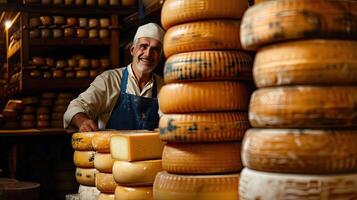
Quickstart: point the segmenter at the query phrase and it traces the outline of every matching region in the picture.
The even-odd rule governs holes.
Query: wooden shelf
[[[7,58],[11,58],[12,56],[18,52],[19,52],[19,51],[21,47],[21,40],[18,41],[14,43],[13,44],[11,47],[9,47],[7,54]]]
[[[111,45],[111,43],[110,38],[101,39],[85,38],[57,38],[49,39],[38,38],[34,39],[30,39],[29,41],[29,45],[34,46],[38,45],[41,46],[58,46],[85,45],[92,46],[107,45]]]
[[[46,129],[29,129],[11,130],[0,130],[0,136],[32,136],[57,135],[66,135],[71,134],[75,131],[68,131],[63,129],[57,128],[48,128]]]
[[[35,90],[56,89],[81,89],[89,87],[90,83],[95,79],[92,78],[53,78],[49,79],[23,79],[22,82],[21,86],[22,90]]]

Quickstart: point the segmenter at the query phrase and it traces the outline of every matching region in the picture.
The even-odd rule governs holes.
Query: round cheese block
[[[42,66],[46,65],[46,61],[45,58],[41,57],[33,57],[32,60],[32,65],[38,66]]]
[[[189,143],[169,143],[165,145],[162,155],[162,169],[170,173],[181,174],[209,174],[228,173],[239,172],[243,168],[240,157],[241,151],[241,144],[237,142],[229,142],[224,143],[195,143],[197,144]]]
[[[86,5],[89,6],[94,6],[96,4],[96,0],[86,0]]]
[[[76,34],[76,30],[73,28],[65,28],[64,31],[64,36],[67,37],[74,37]]]
[[[118,160],[114,163],[112,172],[115,180],[119,185],[124,186],[149,186],[153,185],[155,178],[156,174],[161,171],[162,171],[162,163],[161,159],[159,160],[154,160],[136,161],[132,162],[124,161],[120,161]]]
[[[187,52],[205,50],[237,50],[241,49],[240,38],[239,40],[240,30],[240,21],[234,20],[209,20],[205,21],[201,21],[188,23],[174,26],[169,29],[166,33],[164,37],[164,51],[166,58],[174,54],[182,53]]]
[[[56,66],[56,61],[54,59],[50,58],[46,58],[45,61],[46,59],[46,64],[48,67],[52,67],[51,68]]]
[[[99,6],[106,6],[108,4],[108,0],[98,0],[98,2],[97,2]]]
[[[82,168],[92,168],[94,167],[94,163],[95,151],[74,151],[73,161],[74,161],[75,166]]]
[[[66,24],[66,20],[65,17],[61,16],[53,16],[53,24],[57,25],[61,25]]]
[[[94,77],[98,76],[98,71],[96,70],[89,70],[89,75],[90,77]]]
[[[111,136],[115,134],[115,131],[101,131],[100,133],[93,136],[92,141],[92,145],[94,150],[98,152],[105,153],[110,153],[110,140]]]
[[[37,122],[37,126],[36,127],[40,129],[43,128],[49,128],[50,126],[50,122],[47,120],[38,120]]]
[[[32,70],[29,72],[29,76],[32,78],[39,78],[41,75],[41,71],[39,70]]]
[[[99,32],[99,38],[109,38],[110,34],[109,30],[107,29],[100,29]]]
[[[98,59],[90,59],[90,67],[94,69],[96,69],[100,67],[100,60]]]
[[[37,120],[42,121],[48,121],[50,119],[50,115],[48,114],[37,114]]]
[[[89,151],[93,150],[92,141],[93,136],[97,133],[95,132],[77,132],[79,133],[74,133],[72,136],[72,147],[74,150],[85,151]]]
[[[29,21],[29,26],[30,28],[34,28],[40,26],[41,26],[42,23],[40,18],[38,17],[32,17],[34,18],[30,18]]]
[[[41,31],[41,38],[51,38],[52,37],[52,33],[51,29],[49,29],[45,28],[47,29],[43,29],[39,30]]]
[[[90,18],[88,21],[88,27],[90,28],[94,28],[99,26],[99,24],[98,19],[94,18]]]
[[[41,16],[40,19],[43,26],[48,26],[53,24],[53,18],[50,16]]]
[[[212,113],[201,113],[179,114],[164,114],[160,119],[159,123],[160,133],[160,137],[163,141],[176,142],[207,142],[230,141],[242,140],[244,135],[245,131],[250,127],[248,119],[248,112],[214,112]]]
[[[113,194],[100,193],[97,200],[115,200],[115,195]]]
[[[329,85],[333,82],[333,85],[354,84],[357,82],[357,56],[355,52],[357,48],[357,41],[337,40],[303,40],[301,41],[289,42],[267,46],[259,50],[255,58],[254,67],[254,78],[255,82],[258,87],[266,87],[288,85]]]
[[[242,160],[245,167],[256,170],[269,172],[286,173],[317,174],[328,174],[352,172],[357,172],[357,149],[354,148],[357,141],[357,130],[331,130],[289,129],[249,129],[245,136],[242,148]]]
[[[64,71],[59,69],[55,69],[57,70],[53,70],[52,73],[52,77],[55,78],[62,78],[64,75]]]
[[[72,58],[71,58],[67,60],[68,67],[73,68],[79,67],[78,66],[78,61],[76,59]]]
[[[256,50],[264,45],[291,40],[311,38],[324,38],[357,39],[357,27],[354,25],[357,24],[357,14],[351,11],[357,10],[357,1],[335,1],[317,0],[313,1],[307,0],[294,1],[290,0],[280,0],[278,1],[268,1],[254,6],[248,9],[245,13],[242,22],[241,38],[242,46],[247,50]]]
[[[85,0],[75,0],[75,5],[80,6],[85,4]]]
[[[87,168],[89,169],[83,168],[79,168],[78,166],[75,173],[77,182],[82,185],[91,186],[95,186],[95,175],[99,172],[96,169],[92,168]]]
[[[115,160],[112,158],[110,153],[102,153],[96,152],[94,159],[94,166],[99,172],[108,173],[112,173],[112,171],[113,165]]]
[[[124,6],[132,6],[136,5],[136,1],[134,0],[121,0],[121,5]]]
[[[252,66],[253,62],[250,56],[244,52],[234,51],[195,51],[197,52],[192,52],[177,54],[169,57],[166,61],[164,71],[164,77],[165,83],[179,82],[188,81],[199,81],[206,80],[204,81],[215,80],[252,80]]]
[[[153,194],[152,187],[130,187],[120,186],[118,185],[115,190],[115,200],[153,200]]]
[[[98,199],[100,192],[95,186],[90,186],[80,185],[78,190],[79,200],[98,200]]]
[[[88,25],[88,19],[86,18],[80,18],[78,19],[79,27],[84,28],[86,28]]]
[[[100,27],[106,28],[110,26],[110,19],[108,18],[101,18],[100,17],[99,22]]]
[[[97,38],[98,36],[98,30],[96,29],[89,29],[88,36],[90,38]]]
[[[357,194],[357,174],[347,174],[315,175],[289,174],[269,173],[252,170],[245,168],[240,175],[239,188],[239,196],[241,200],[286,200],[317,199],[322,200],[353,199]]]
[[[250,92],[249,89],[248,84],[243,82],[224,81],[216,82],[201,82],[179,83],[175,83],[164,85],[161,89],[159,95],[159,105],[162,112],[166,114],[169,113],[180,113],[210,111],[224,111],[243,110],[247,110]]]
[[[76,77],[79,78],[85,78],[89,77],[89,72],[86,70],[80,70],[76,71]]]
[[[83,69],[91,67],[90,66],[90,60],[85,58],[82,58],[81,60],[80,58],[78,64],[79,68]]]
[[[75,0],[64,0],[64,4],[67,5],[73,5],[74,1]]]
[[[100,61],[100,67],[104,69],[106,69],[110,67],[111,65],[111,61],[107,58],[101,58]]]
[[[98,190],[102,192],[103,193],[109,193],[114,194],[114,192],[116,188],[117,184],[115,181],[112,173],[97,173],[96,176],[95,184]]]
[[[161,13],[161,22],[164,28],[168,29],[173,26],[178,24],[182,24],[194,21],[198,21],[208,19],[241,19],[244,11],[248,8],[248,1],[244,0],[225,0],[221,1],[213,0],[199,0],[201,1],[183,0],[179,1],[173,0],[166,0],[163,5]]]
[[[76,31],[78,32],[76,33],[78,38],[84,38],[88,37],[88,31],[86,29],[78,28]]]
[[[159,172],[156,177],[154,184],[153,189],[155,200],[190,200],[198,199],[211,200],[238,200],[238,190],[239,174],[210,175],[182,175],[172,174],[165,172]]]
[[[31,39],[35,38],[39,38],[41,35],[41,33],[39,29],[34,29],[29,31],[29,36]]]
[[[268,127],[291,128],[309,128],[313,127],[317,128],[328,127],[357,127],[357,112],[356,108],[357,102],[357,87],[352,86],[348,87],[325,87],[303,86],[294,86],[290,87],[281,87],[261,89],[254,92],[251,98],[249,113],[249,118],[250,122],[253,127]]]
[[[78,18],[74,17],[68,17],[66,20],[67,27],[68,26],[72,27],[73,26],[77,26],[78,24]]]

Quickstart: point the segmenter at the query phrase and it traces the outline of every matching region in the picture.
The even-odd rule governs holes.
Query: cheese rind
[[[242,140],[244,135],[245,131],[250,127],[248,119],[248,112],[213,112],[211,113],[202,113],[180,114],[165,114],[161,116],[159,124],[160,132],[160,138],[165,141],[174,142],[208,142],[227,141],[231,141]]]
[[[81,168],[77,167],[75,173],[77,182],[82,185],[91,186],[95,186],[95,175],[99,172],[96,169],[92,168],[87,169],[83,168]]]
[[[126,186],[148,186],[153,185],[153,183],[155,179],[156,174],[161,171],[162,171],[162,164],[161,160],[148,160],[144,161],[137,161],[133,162],[123,161],[115,161],[114,165],[113,166],[113,175],[115,180],[119,185]]]
[[[164,85],[161,89],[159,95],[159,105],[162,112],[166,114],[173,113],[204,112],[211,111],[222,111],[243,110],[247,110],[249,102],[250,89],[248,84],[243,82],[223,81],[215,82],[201,82],[179,83],[175,83]]]
[[[241,200],[254,200],[258,199],[263,200],[285,200],[287,199],[292,200],[311,199],[334,200],[354,199],[357,195],[357,174],[320,175],[310,175],[288,174],[269,173],[252,170],[245,168],[240,175],[239,188],[239,195]]]
[[[110,173],[112,172],[112,168],[115,160],[112,158],[110,153],[98,153],[98,151],[95,155],[94,160],[94,167],[100,172],[106,173]]]
[[[238,189],[239,174],[211,175],[182,175],[172,174],[165,172],[159,172],[156,177],[153,188],[154,192],[154,196],[156,200],[167,200],[171,199],[178,200],[198,199],[213,200],[223,199],[239,200],[237,187]]]
[[[119,160],[132,161],[136,161],[153,159],[157,159],[161,158],[162,152],[163,146],[164,148],[164,144],[159,137],[159,133],[155,132],[151,132],[147,131],[141,134],[139,131],[133,131],[133,133],[127,133],[117,134],[112,136],[110,142],[111,154],[113,158]]]
[[[98,200],[115,200],[115,195],[114,194],[110,194],[100,193],[98,197]]]
[[[85,151],[89,151],[93,150],[92,143],[92,137],[97,133],[93,132],[77,132],[79,133],[74,133],[72,136],[72,148],[75,150]]]
[[[352,86],[340,87],[334,86],[330,87],[298,86],[293,86],[289,87],[266,88],[260,89],[254,92],[251,98],[249,113],[249,119],[252,126],[261,128],[266,127],[293,128],[302,128],[347,127],[357,127],[357,112],[356,108],[357,102],[357,87]]]
[[[115,181],[112,173],[97,173],[95,179],[95,185],[100,192],[105,193],[114,193],[115,189],[117,185]]]
[[[243,167],[241,161],[241,144],[237,142],[228,142],[224,143],[169,143],[165,145],[162,157],[162,169],[170,173],[181,174],[209,174],[226,173],[239,172]]]
[[[163,26],[166,30],[174,25],[181,24],[193,21],[197,21],[207,19],[241,19],[244,11],[246,10],[248,6],[247,1],[243,0],[225,0],[221,1],[213,0],[205,0],[197,1],[183,0],[179,1],[173,0],[166,0],[162,8],[161,15],[161,21]]]
[[[75,151],[73,157],[73,159],[75,166],[83,168],[93,168],[94,166],[94,160],[96,152],[94,151]]]
[[[240,38],[239,39],[240,31],[240,21],[236,20],[209,20],[205,21],[201,21],[182,24],[171,27],[166,33],[164,37],[164,51],[166,58],[174,54],[182,53],[187,52],[205,50],[237,50],[241,49]]]
[[[99,134],[96,134],[92,139],[92,145],[94,150],[98,152],[105,153],[110,153],[110,137],[115,134],[117,134],[114,132],[106,131]]]
[[[153,200],[153,196],[152,187],[131,187],[119,186],[119,184],[116,188],[115,193],[115,200]]]
[[[326,40],[316,39],[314,40],[306,40],[282,43],[264,47],[259,50],[255,58],[253,71],[254,75],[254,80],[258,88],[267,87],[289,85],[330,85],[332,81],[334,85],[354,85],[357,81],[357,56],[356,52],[357,46],[357,41],[339,40]]]
[[[338,173],[357,172],[357,150],[355,146],[357,143],[357,130],[330,130],[292,129],[249,129],[246,133],[242,147],[242,160],[245,167],[256,170],[269,172],[288,173],[317,174],[329,174]]]
[[[165,64],[164,73],[164,77],[165,83],[193,81],[227,80],[252,80],[252,58],[247,54],[243,52],[237,51],[199,51],[195,52],[192,52],[176,54],[171,56],[166,60]]]

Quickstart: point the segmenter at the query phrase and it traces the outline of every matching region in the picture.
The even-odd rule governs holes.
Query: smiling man
[[[115,129],[119,130],[146,129],[153,129],[157,127],[159,119],[157,95],[163,83],[162,79],[153,73],[159,62],[162,51],[162,44],[164,32],[162,28],[158,25],[153,23],[149,23],[139,27],[135,35],[130,51],[132,58],[132,63],[124,68],[115,69],[106,71],[101,74],[93,81],[88,89],[71,102],[64,115],[64,127],[67,128],[71,126],[78,129],[82,132],[89,131],[94,131],[100,129]]]

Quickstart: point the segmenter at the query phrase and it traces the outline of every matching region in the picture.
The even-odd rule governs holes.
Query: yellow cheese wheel
[[[285,128],[338,127],[357,127],[357,111],[356,107],[357,103],[357,87],[324,87],[302,86],[298,86],[294,87],[283,87],[260,89],[253,93],[250,104],[249,117],[250,122],[253,127],[278,127]]]
[[[96,187],[90,186],[80,185],[78,191],[78,193],[79,199],[75,199],[78,200],[99,200],[97,199],[100,193],[100,192]]]
[[[324,84],[328,85],[332,83],[335,85],[346,84],[355,84],[357,81],[357,41],[337,40],[304,40],[302,41],[290,42],[267,46],[259,50],[255,58],[254,67],[254,78],[255,82],[258,87],[267,87],[281,85],[320,85]]]
[[[242,22],[241,38],[242,46],[247,50],[257,50],[258,48],[268,44],[296,39],[315,38],[326,38],[357,39],[357,1],[352,1],[306,0],[281,0],[277,1],[268,1],[264,3],[256,5],[248,9],[245,13]]]
[[[115,200],[115,195],[113,194],[100,193],[97,200]]]
[[[94,135],[92,139],[92,145],[94,150],[98,152],[105,153],[110,153],[110,137],[115,134],[115,131],[102,131],[104,132],[100,132],[100,134]]]
[[[165,83],[180,82],[184,81],[219,80],[252,80],[252,61],[251,57],[247,54],[243,52],[235,51],[196,51],[198,52],[193,52],[177,54],[169,57],[166,61],[164,71],[164,77]]]
[[[169,29],[166,33],[164,37],[164,51],[166,58],[174,54],[188,52],[192,51],[207,50],[237,50],[241,49],[240,38],[240,21],[236,20],[209,20],[207,21],[201,21],[188,23],[174,26]]]
[[[269,173],[252,170],[245,168],[240,175],[239,188],[239,195],[241,200],[288,200],[318,199],[321,200],[335,200],[354,199],[357,195],[357,174],[314,175],[287,174],[275,173]]]
[[[161,159],[159,160],[150,160],[130,162],[126,161],[115,161],[114,165],[113,166],[113,175],[115,180],[119,185],[126,186],[148,186],[153,185],[155,178],[156,174],[161,171],[162,171],[162,163]]]
[[[115,160],[112,158],[110,153],[102,153],[96,152],[94,159],[94,167],[100,172],[110,173],[112,172],[112,168]]]
[[[169,143],[165,145],[162,156],[162,169],[170,173],[183,174],[208,174],[227,173],[238,172],[242,169],[242,165],[240,156],[241,152],[241,144],[237,142],[231,142],[227,143],[195,143],[197,144],[189,143]]]
[[[319,174],[357,172],[357,150],[355,146],[357,143],[357,130],[321,130],[299,129],[251,129],[247,131],[242,148],[242,160],[245,167],[256,170],[269,172],[290,173]]]
[[[98,172],[96,169],[92,168],[87,168],[89,169],[83,168],[81,168],[77,167],[75,173],[77,182],[82,185],[91,186],[95,186],[95,177]]]
[[[246,112],[215,112],[211,113],[202,113],[180,114],[166,114],[161,116],[159,124],[160,132],[160,138],[165,141],[174,142],[204,142],[227,141],[231,141],[242,140],[245,132],[249,128],[248,113]]]
[[[74,154],[73,159],[74,163],[77,167],[86,168],[92,168],[94,167],[94,163],[95,151],[74,151]]]
[[[72,148],[76,150],[84,151],[88,151],[93,150],[92,143],[92,137],[97,133],[93,132],[82,132],[78,133],[74,133],[72,136]]]
[[[159,94],[159,105],[162,112],[166,114],[169,113],[185,113],[190,112],[213,111],[247,110],[248,106],[249,96],[250,94],[248,84],[243,82],[224,81],[216,82],[202,82],[180,83],[167,84],[162,87]]]
[[[115,181],[112,173],[97,173],[95,179],[95,184],[98,190],[104,193],[114,193],[115,189],[117,185]]]
[[[247,9],[248,5],[246,0],[224,0],[220,1],[214,0],[198,0],[194,1],[190,0],[166,0],[162,8],[161,13],[161,21],[164,28],[167,29],[174,25],[181,24],[189,22],[202,20],[207,19],[241,19],[244,11]]]
[[[133,187],[117,186],[115,192],[115,200],[153,200],[153,196],[152,187]]]
[[[154,195],[156,200],[196,200],[200,199],[205,200],[239,200],[237,187],[238,189],[239,174],[210,175],[184,175],[170,174],[166,172],[159,172],[156,177],[153,188]]]

